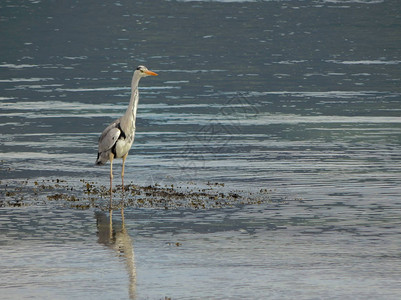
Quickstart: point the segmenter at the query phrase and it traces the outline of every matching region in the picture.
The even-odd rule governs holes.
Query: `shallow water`
[[[335,205],[325,205],[319,208],[302,204],[294,205],[248,206],[240,208],[201,211],[183,210],[126,209],[124,231],[121,226],[121,215],[114,210],[112,222],[114,233],[110,239],[109,214],[104,212],[82,211],[71,211],[54,207],[30,207],[19,209],[1,208],[2,237],[1,241],[2,289],[4,298],[27,297],[68,299],[73,295],[88,298],[123,298],[162,299],[166,296],[181,299],[203,298],[298,298],[302,299],[319,298],[378,298],[395,299],[399,293],[398,279],[400,263],[399,241],[393,238],[400,234],[399,214],[378,208],[363,211],[351,206],[339,203]]]
[[[372,298],[398,299],[401,293],[396,281],[400,277],[401,143],[400,65],[401,7],[397,1],[169,1],[145,2],[117,1],[113,3],[69,2],[64,4],[33,1],[17,4],[10,2],[1,3],[0,96],[0,204],[5,207],[0,210],[1,291],[8,298],[123,298],[153,299],[228,298]],[[194,210],[187,208],[167,210],[127,207],[125,211],[125,231],[121,227],[121,218],[115,210],[116,229],[135,253],[135,277],[127,263],[130,259],[115,251],[115,241],[99,238],[100,230],[96,223],[108,199],[94,194],[90,210],[82,211],[71,208],[70,201],[49,201],[48,194],[56,191],[42,191],[34,184],[63,182],[61,192],[86,199],[82,181],[91,181],[100,186],[108,184],[108,167],[94,167],[98,136],[105,126],[124,112],[129,98],[132,72],[139,63],[161,75],[141,80],[135,144],[126,163],[126,182],[142,185],[178,186],[195,190],[213,182],[224,193],[241,191],[252,195],[266,188],[271,200],[258,205],[236,205],[220,209]],[[116,183],[120,166],[115,163]],[[14,203],[23,204],[23,208],[9,207]],[[101,220],[110,218],[107,211]]]

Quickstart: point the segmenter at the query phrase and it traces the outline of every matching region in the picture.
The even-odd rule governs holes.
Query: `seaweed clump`
[[[223,183],[208,183],[201,185],[192,183],[182,186],[166,185],[162,186],[158,184],[145,186],[130,184],[124,186],[124,192],[121,185],[115,186],[113,190],[113,199],[117,202],[123,202],[125,206],[140,208],[179,209],[183,208],[188,209],[215,209],[245,205],[256,205],[271,202],[271,190],[263,189],[257,192],[247,192],[228,189]],[[67,205],[67,206],[78,209],[88,209],[92,207],[102,207],[109,203],[109,188],[92,181],[81,179],[79,185],[75,180],[72,185],[68,181],[60,179],[44,179],[42,180],[29,180],[9,182],[0,190],[0,206],[18,206],[48,203]]]

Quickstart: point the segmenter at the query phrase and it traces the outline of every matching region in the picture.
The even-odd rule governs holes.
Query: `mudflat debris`
[[[263,188],[255,192],[239,190],[230,190],[224,183],[212,182],[201,184],[190,182],[178,186],[173,184],[169,185],[161,185],[157,184],[144,186],[132,184],[125,185],[123,190],[121,185],[115,186],[113,190],[113,200],[117,205],[121,205],[138,208],[177,209],[215,209],[245,205],[256,205],[274,202],[271,198],[272,190]],[[109,199],[109,190],[108,186],[84,179],[79,180],[73,179],[69,180],[61,179],[38,179],[36,180],[17,180],[0,182],[0,207],[16,207],[39,204],[43,205],[55,203],[78,209],[88,209],[94,207],[101,208],[108,204]]]

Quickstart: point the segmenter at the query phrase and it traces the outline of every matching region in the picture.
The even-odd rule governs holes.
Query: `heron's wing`
[[[98,150],[99,153],[106,151],[112,148],[118,139],[121,133],[121,131],[118,127],[118,121],[114,122],[105,129],[101,135],[99,139]]]

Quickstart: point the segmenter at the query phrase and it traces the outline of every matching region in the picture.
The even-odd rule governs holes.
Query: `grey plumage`
[[[110,161],[110,198],[112,191],[112,180],[113,176],[112,169],[112,163],[114,158],[123,158],[122,172],[121,174],[122,180],[122,185],[124,190],[124,183],[123,179],[124,175],[124,168],[125,160],[134,141],[135,133],[135,129],[136,115],[139,99],[138,84],[140,79],[149,75],[156,76],[157,74],[149,70],[143,66],[139,66],[134,72],[131,84],[131,98],[127,109],[124,115],[109,125],[102,133],[99,138],[98,145],[98,155],[96,161],[96,165],[102,165],[109,161]]]
[[[121,117],[107,127],[103,132],[99,138],[98,152],[98,156],[96,162],[97,165],[102,165],[106,163],[109,159],[109,154],[112,153],[114,157],[118,157],[116,151],[116,145],[118,141],[124,142],[127,136],[121,129],[120,121],[121,123]],[[135,132],[134,130],[131,135],[134,136]]]

